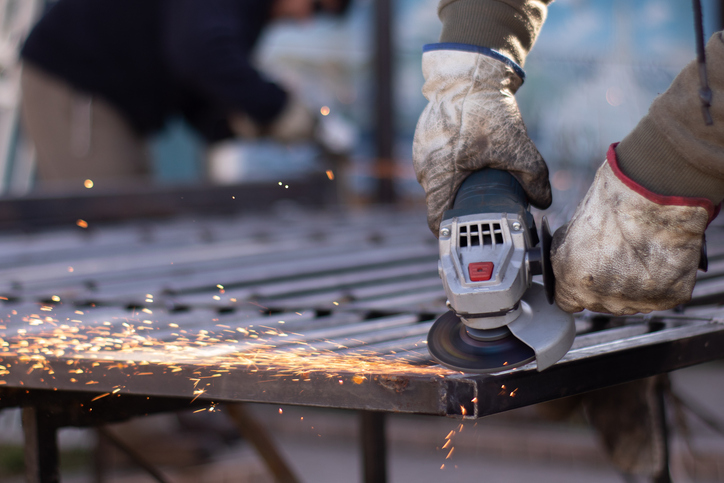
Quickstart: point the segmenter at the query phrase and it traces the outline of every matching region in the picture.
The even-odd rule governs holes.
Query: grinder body
[[[553,303],[554,280],[549,258],[551,236],[544,218],[541,246],[524,191],[516,179],[505,171],[486,169],[472,174],[461,185],[452,208],[444,213],[440,228],[439,244],[440,258],[438,267],[451,310],[434,324],[428,337],[428,348],[435,359],[443,365],[468,372],[495,372],[537,360],[539,370],[546,368],[560,359],[569,349],[576,333],[572,316],[564,312]],[[543,275],[544,285],[533,281],[533,275]]]

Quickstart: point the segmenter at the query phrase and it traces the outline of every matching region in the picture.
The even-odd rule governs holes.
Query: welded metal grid
[[[720,357],[724,344],[723,312],[715,305],[724,299],[724,234],[719,224],[709,228],[710,273],[702,275],[691,305],[681,310],[647,316],[614,318],[583,314],[577,318],[578,336],[572,350],[555,366],[539,374],[532,365],[490,376],[461,374],[433,364],[424,342],[432,321],[444,310],[444,294],[437,272],[437,245],[420,212],[369,211],[357,213],[287,213],[283,215],[174,220],[162,223],[137,222],[118,225],[7,235],[0,238],[0,291],[3,319],[0,325],[0,388],[88,392],[88,403],[126,395],[170,397],[212,401],[249,401],[457,416],[472,418],[655,374]]]

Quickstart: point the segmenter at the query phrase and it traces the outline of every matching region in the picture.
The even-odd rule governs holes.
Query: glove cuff
[[[513,69],[516,74],[521,80],[521,85],[525,79],[525,72],[519,64],[510,58],[499,52],[493,49],[469,44],[449,42],[442,42],[440,43],[427,44],[423,46],[423,54],[427,52],[442,50],[458,51],[475,53],[483,55],[504,63]]]
[[[717,205],[707,198],[699,197],[668,196],[655,193],[639,184],[624,174],[619,165],[615,148],[620,143],[613,143],[609,148],[607,154],[607,161],[615,176],[630,189],[652,202],[661,205],[701,207],[705,209],[709,215],[708,221],[707,225],[717,217],[721,208],[721,204]]]

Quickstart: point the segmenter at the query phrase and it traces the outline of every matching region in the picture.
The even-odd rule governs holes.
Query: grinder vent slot
[[[478,246],[487,246],[494,247],[503,243],[503,236],[500,223],[468,223],[470,224],[459,225],[459,230],[458,246],[462,248]]]

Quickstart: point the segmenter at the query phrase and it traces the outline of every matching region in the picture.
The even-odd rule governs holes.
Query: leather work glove
[[[459,187],[470,173],[485,168],[494,168],[508,171],[520,182],[532,205],[544,209],[551,204],[551,190],[548,178],[548,169],[542,157],[528,136],[514,96],[522,82],[523,72],[515,63],[494,51],[474,46],[464,46],[473,51],[455,50],[436,50],[441,44],[428,45],[422,59],[422,67],[425,80],[422,92],[429,102],[418,120],[413,143],[413,161],[418,180],[426,192],[428,223],[431,230],[437,236],[443,212],[450,208]]]
[[[267,137],[285,144],[297,142],[309,141],[313,139],[317,123],[317,119],[299,99],[289,94],[287,103],[279,115],[270,123],[266,125],[261,125],[244,114],[232,114],[229,119],[229,125],[234,133],[246,139],[254,139],[262,137]]]
[[[577,312],[584,309],[617,315],[623,315],[669,309],[690,300],[700,262],[704,232],[708,224],[719,211],[709,199],[658,195],[637,184],[620,171],[614,145],[612,145],[587,194],[576,210],[570,222],[557,230],[554,234],[551,251],[551,259],[556,280],[555,297],[557,303],[564,311]]]

